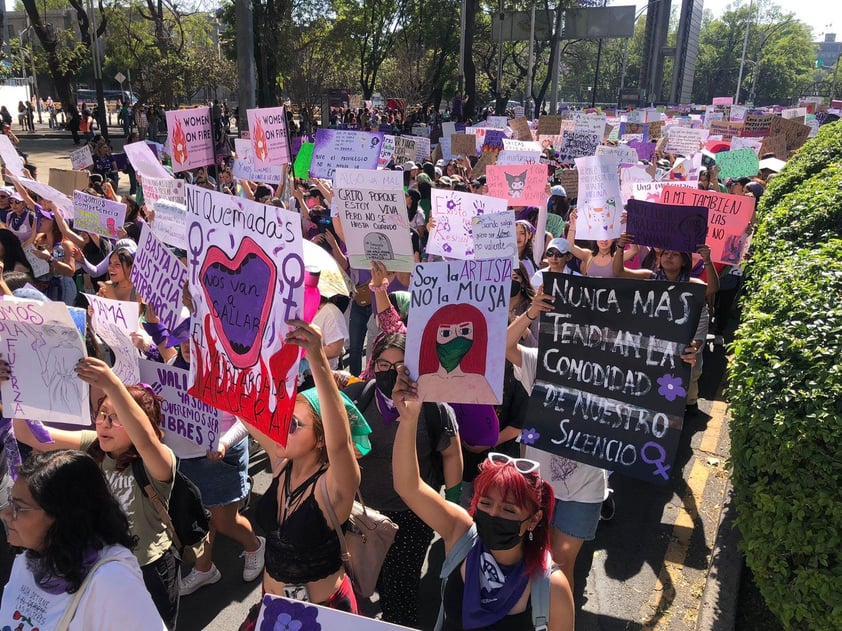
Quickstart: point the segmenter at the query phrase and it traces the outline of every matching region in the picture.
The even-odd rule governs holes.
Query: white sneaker
[[[203,572],[194,568],[189,574],[183,577],[180,582],[180,596],[185,596],[193,593],[202,587],[216,583],[221,580],[221,573],[215,565],[212,565],[210,570]]]
[[[257,550],[251,552],[243,551],[240,556],[245,558],[243,573],[243,581],[249,582],[257,578],[263,571],[265,560],[265,538],[258,535],[259,546]]]

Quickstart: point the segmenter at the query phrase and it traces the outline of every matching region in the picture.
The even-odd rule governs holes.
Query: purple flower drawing
[[[523,428],[521,436],[521,440],[524,444],[531,445],[535,443],[540,437],[540,433],[534,428]]]
[[[318,608],[303,602],[265,596],[263,602],[263,617],[259,631],[321,631],[321,625],[318,621]]]
[[[658,393],[668,401],[672,402],[678,398],[682,398],[686,396],[687,392],[683,386],[680,377],[674,377],[670,374],[665,374],[656,380],[659,385]]]

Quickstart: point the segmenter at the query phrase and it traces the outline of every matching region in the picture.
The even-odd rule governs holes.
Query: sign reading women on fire
[[[285,108],[283,106],[270,108],[248,109],[247,114],[250,137],[255,165],[261,167],[273,165],[278,166],[290,163],[290,158],[286,120]]]
[[[544,272],[544,292],[554,296],[554,310],[541,316],[536,381],[530,398],[527,417],[535,429],[525,435],[527,443],[538,449],[657,484],[668,483],[682,428],[691,368],[680,357],[693,338],[705,298],[704,284],[659,281],[602,279]]]
[[[176,173],[200,167],[214,164],[214,144],[213,131],[209,106],[182,110],[170,110],[166,112],[168,134],[167,141],[167,150],[172,159],[172,171]]]

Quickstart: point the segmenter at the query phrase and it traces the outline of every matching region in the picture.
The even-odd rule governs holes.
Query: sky
[[[824,41],[824,33],[833,32],[837,34],[837,41],[842,41],[842,3],[838,0],[823,0],[819,2],[812,0],[771,0],[785,12],[794,13],[799,20],[809,25],[813,30],[813,41]],[[721,17],[730,4],[734,8],[740,5],[747,5],[749,0],[704,0],[704,9],[712,12],[715,17]],[[626,5],[631,4],[629,0],[612,0],[609,5]],[[633,0],[639,10],[647,4],[646,0]],[[680,10],[681,0],[672,0],[673,7]],[[821,9],[817,8],[820,3]]]

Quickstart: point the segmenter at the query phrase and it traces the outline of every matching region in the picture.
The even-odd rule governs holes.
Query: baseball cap
[[[409,171],[414,170],[419,168],[417,164],[412,161],[408,161],[403,164],[403,167],[402,167],[404,171]]]
[[[570,248],[569,244],[567,240],[563,238],[553,238],[550,242],[547,248],[547,252],[551,249],[556,249],[562,254],[567,254],[570,252]]]
[[[555,185],[551,187],[551,195],[554,196],[566,197],[567,196],[565,188],[561,185]]]

